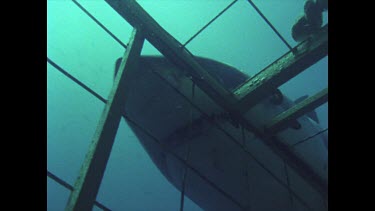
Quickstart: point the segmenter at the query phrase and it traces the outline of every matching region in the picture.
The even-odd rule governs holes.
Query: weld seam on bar
[[[58,177],[54,174],[47,170],[47,176],[59,184],[68,189],[71,191],[73,190],[73,186],[72,186],[60,178]],[[104,205],[97,201],[95,201],[94,204],[95,205],[100,208],[106,211],[110,211],[110,209],[104,206]]]
[[[328,131],[328,128],[325,129],[320,131],[315,134],[304,139],[295,143],[296,144],[291,145],[292,147],[296,147],[295,146],[305,142],[318,135],[327,131]]]
[[[289,49],[291,52],[293,48],[289,45],[289,44],[276,29],[271,23],[263,14],[258,8],[252,1],[253,0],[248,0],[248,1],[258,13],[271,28],[284,43]]]
[[[217,15],[210,21],[204,26],[195,34],[187,41],[182,46],[184,47],[189,43],[205,29],[211,24],[219,17],[230,8],[233,4],[237,2],[239,0],[235,0],[232,2]]]
[[[114,39],[122,46],[126,49],[127,47],[127,45],[125,44],[119,39],[110,31],[101,23],[91,14],[80,4],[75,0],[71,0],[86,14],[97,24],[105,31]]]
[[[62,68],[59,66],[57,64],[47,57],[47,62],[49,63],[63,74],[76,83],[90,93],[96,97],[104,103],[105,103],[108,101],[105,99],[94,91],[80,81],[76,78],[74,77]]]

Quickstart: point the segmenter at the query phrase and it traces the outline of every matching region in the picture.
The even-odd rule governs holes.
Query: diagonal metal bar
[[[267,133],[276,133],[288,127],[289,123],[294,120],[308,112],[314,109],[324,103],[328,101],[328,88],[326,88],[321,91],[313,96],[310,97],[304,100],[285,111],[280,114],[272,119],[269,124],[268,123],[265,127],[265,131],[267,131]]]
[[[71,191],[73,190],[73,186],[72,186],[60,178],[58,177],[54,174],[47,170],[47,176],[56,182],[63,186]],[[97,201],[95,201],[94,204],[95,205],[103,210],[108,211],[109,211],[111,210],[99,202]]]
[[[61,185],[69,190],[73,191],[71,190],[73,190],[73,186],[72,186],[52,173],[47,170],[47,176],[49,177]]]
[[[124,113],[123,117],[127,120],[127,122],[135,126],[136,127],[149,137],[156,143],[160,146],[162,147],[163,151],[167,152],[168,153],[180,162],[188,169],[192,172],[194,172],[199,177],[212,187],[214,189],[220,193],[241,209],[243,209],[243,207],[240,202],[239,202],[233,197],[222,189],[208,178],[191,165],[183,158],[182,158],[171,149],[168,145],[161,141],[151,134],[151,133],[141,126],[136,122],[129,118]]]
[[[271,28],[276,34],[284,43],[289,49],[291,52],[292,50],[292,48],[289,44],[282,36],[277,30],[271,23],[258,8],[254,3],[252,0],[248,0],[248,1],[258,13]]]
[[[297,142],[298,143],[296,143],[291,146],[295,147],[295,146],[305,142],[316,136],[325,132],[328,131],[328,128],[325,129],[320,131],[311,136],[308,137],[302,140]]]
[[[231,92],[227,90],[204,69],[195,59],[190,52],[189,52],[173,37],[166,31],[134,0],[106,0],[107,3],[121,16],[134,27],[142,26],[145,38],[170,61],[178,66],[191,76],[196,85],[206,92],[208,96],[212,98],[221,106],[229,110],[231,109],[236,100]]]
[[[284,167],[285,177],[286,177],[288,189],[289,196],[291,203],[292,205],[293,203],[293,196],[291,192],[291,190],[288,171],[287,165],[284,159],[284,161],[283,161]]]
[[[299,155],[287,145],[278,140],[274,137],[269,137],[253,125],[238,112],[234,106],[238,101],[232,94],[224,88],[203,69],[189,52],[185,48],[181,48],[181,44],[169,34],[148,14],[133,0],[105,0],[109,5],[134,27],[141,26],[145,29],[145,38],[168,59],[192,76],[193,81],[211,98],[220,106],[230,113],[236,118],[249,130],[261,139],[277,154],[288,162],[293,169],[301,176],[325,198],[327,197],[327,183],[326,178],[318,174],[311,165],[310,165]],[[304,65],[299,63],[299,56],[305,52],[310,50],[310,46],[311,42],[304,42],[301,48],[292,52],[298,52],[293,55],[293,62],[297,62],[300,66]],[[283,79],[275,82],[291,79],[282,74],[276,79]],[[313,60],[322,55],[317,52],[311,55]],[[268,82],[268,85],[273,84]],[[250,96],[250,101],[253,99]],[[266,92],[262,94],[268,94]],[[323,52],[324,55],[324,47]]]
[[[125,44],[119,39],[110,31],[100,22],[91,14],[79,3],[75,0],[72,0],[73,2],[74,3],[87,15],[97,24],[105,31],[115,40],[122,46],[126,49],[127,48],[126,44]]]
[[[142,131],[152,138],[157,144],[161,145],[161,147],[165,148],[165,150],[177,159],[184,163],[185,167],[186,166],[195,173],[203,180],[208,183],[211,187],[219,192],[228,198],[233,202],[239,206],[242,206],[236,201],[235,201],[233,197],[232,197],[221,189],[218,186],[203,175],[199,173],[199,171],[195,169],[191,166],[185,161],[186,159],[181,158],[171,150],[164,144],[153,136],[153,135],[146,131],[146,130],[124,114],[122,114],[122,117],[126,119],[128,121],[133,124]],[[89,92],[104,103],[107,101],[103,101],[104,98],[102,97],[97,93],[96,94],[93,90],[93,93]],[[86,85],[79,81],[78,85],[84,87],[82,88],[87,87]],[[167,81],[165,81],[167,84],[171,86],[171,88],[175,88],[174,87],[170,85]],[[68,184],[67,187],[71,187],[72,190],[74,188]],[[181,93],[178,93],[182,96],[185,96]],[[195,108],[198,108],[194,105],[191,105]],[[159,78],[163,80],[165,79],[161,78]],[[305,203],[301,202],[302,203],[305,205]],[[271,176],[275,176],[273,175],[271,174]],[[86,89],[85,89],[85,90],[89,91]],[[199,111],[202,112],[204,111]]]
[[[246,82],[234,92],[236,96],[240,101],[236,106],[236,110],[240,113],[244,113],[261,100],[270,94],[270,93],[281,85],[297,75],[327,55],[328,55],[328,25],[326,25],[316,34],[312,38],[301,43],[296,47],[294,53],[290,51],[268,66],[263,70]]]
[[[71,194],[65,210],[70,211],[91,210],[100,186],[101,181],[103,177],[107,162],[109,158],[110,154],[120,121],[123,108],[125,104],[124,91],[125,90],[127,77],[131,72],[136,70],[139,56],[144,42],[144,38],[140,30],[135,29],[130,39],[129,47],[126,51],[120,66],[119,72],[116,77],[106,105],[103,112],[92,142],[90,146],[84,162]]]
[[[328,184],[327,177],[321,175],[316,171],[312,165],[308,164],[301,154],[296,151],[294,151],[290,145],[280,140],[276,137],[265,133],[261,130],[255,127],[250,122],[245,120],[241,122],[246,128],[254,133],[258,137],[276,154],[281,158],[285,160],[291,168],[292,168],[307,182],[326,200],[328,196]]]
[[[90,88],[86,85],[84,84],[76,78],[70,74],[61,67],[54,62],[54,61],[47,57],[47,62],[49,63],[60,72],[66,76],[74,82],[76,83],[84,89],[96,97],[100,100],[105,103],[108,101],[105,99]]]
[[[189,43],[205,29],[211,24],[219,17],[225,12],[233,5],[239,0],[235,0],[233,1],[217,15],[210,21],[204,26],[195,34],[188,40],[183,44],[184,47]]]
[[[222,127],[216,122],[214,120],[210,120],[209,115],[209,114],[202,110],[196,105],[192,103],[190,99],[182,93],[165,79],[158,73],[155,71],[153,71],[159,79],[165,82],[168,86],[174,90],[182,97],[188,101],[190,105],[194,107],[197,110],[204,116],[205,116],[208,121],[224,134],[239,147],[251,158],[263,169],[274,179],[281,185],[285,188],[288,188],[287,185],[270,170],[255,156],[245,147],[244,142],[242,142],[242,143],[230,134]],[[312,210],[309,206],[298,194],[291,190],[291,192],[296,199],[304,206],[309,210]],[[249,127],[249,125],[242,125],[242,126],[250,131],[254,132],[257,136],[261,133],[258,131],[256,131]]]
[[[209,121],[235,143],[240,147],[245,150],[246,153],[263,169],[281,185],[286,188],[288,186],[285,184],[275,175],[264,165],[253,155],[238,141],[215,122],[211,120]],[[183,94],[166,80],[164,78],[154,71],[152,73],[156,74],[160,80],[164,81],[169,87],[173,89],[180,95],[185,99],[196,109],[203,115],[208,118],[210,116],[194,104]],[[87,86],[81,82],[76,79],[79,83],[76,83],[80,86],[85,89],[96,97],[104,103],[106,103],[106,100],[98,94],[93,91],[92,90],[93,93],[86,89]],[[292,191],[293,196],[304,206],[310,210],[312,209],[299,197],[296,193]],[[208,182],[209,185],[220,192],[221,192],[221,189],[211,182]],[[132,122],[135,122],[130,119],[124,114],[123,113],[122,117]],[[138,125],[136,126],[141,129],[143,131],[145,131],[145,129]],[[204,181],[206,178],[201,176],[200,174],[196,172]],[[156,140],[158,144],[161,142]],[[193,85],[193,89],[194,91],[194,87]],[[175,155],[173,156],[177,156],[179,155]],[[64,72],[66,72],[65,69]]]

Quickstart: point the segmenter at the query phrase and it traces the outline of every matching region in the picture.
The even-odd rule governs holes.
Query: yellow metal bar
[[[219,105],[238,119],[241,124],[254,133],[277,154],[288,162],[291,167],[317,190],[321,193],[323,197],[327,198],[327,183],[326,178],[321,177],[305,160],[288,146],[275,138],[266,134],[252,125],[243,117],[242,113],[255,104],[273,90],[317,61],[327,55],[328,38],[327,33],[328,26],[323,28],[321,33],[311,39],[298,45],[293,51],[286,54],[281,59],[270,65],[267,71],[262,71],[265,77],[259,81],[266,80],[261,83],[256,83],[251,80],[239,89],[234,94],[226,90],[201,67],[190,53],[175,39],[168,33],[138,4],[133,0],[105,0],[111,7],[130,24],[134,27],[142,27],[144,30],[144,37],[169,60],[192,76],[194,83],[208,95]]]
[[[142,27],[144,30],[144,34],[145,38],[169,60],[190,74],[195,84],[204,91],[219,105],[225,109],[231,110],[236,100],[231,92],[228,91],[223,87],[212,77],[209,74],[195,59],[191,53],[186,50],[180,42],[179,42],[159,25],[135,0],[106,0],[107,3],[121,16],[130,24],[134,27]]]
[[[328,25],[325,25],[316,35],[295,47],[293,50],[287,53],[260,72],[245,83],[235,91],[235,96],[240,100],[235,109],[241,113],[244,113],[281,85],[297,75],[321,59],[328,54]]]
[[[142,47],[144,42],[144,38],[140,30],[135,29],[130,39],[129,45],[126,51],[120,66],[119,72],[116,77],[106,105],[97,128],[92,142],[90,146],[84,162],[81,168],[79,176],[76,181],[65,210],[68,211],[85,211],[92,210],[104,173],[106,167],[119,125],[122,113],[125,103],[125,99],[124,95],[126,91],[126,81],[131,72],[136,70]]]
[[[321,91],[313,96],[306,99],[295,105],[284,112],[280,114],[271,120],[269,124],[266,125],[265,130],[269,133],[276,133],[288,127],[288,124],[293,120],[294,120],[299,117],[312,110],[324,103],[328,101],[328,88],[326,88]]]

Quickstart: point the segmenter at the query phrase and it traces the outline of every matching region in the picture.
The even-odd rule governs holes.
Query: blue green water
[[[123,55],[125,49],[111,37],[70,0],[47,0],[47,54],[49,58],[106,99],[112,86],[115,59]],[[100,117],[104,104],[58,71],[51,65],[47,63],[47,169],[73,186]],[[122,120],[99,192],[96,200],[113,210],[126,210],[143,211],[154,210],[173,211],[179,209],[180,193],[165,179],[154,165],[124,121]],[[193,54],[210,58],[229,64],[252,76],[289,50],[255,11],[246,0],[239,0],[232,7],[186,46]],[[184,43],[231,2],[231,0],[142,0],[137,1],[154,19],[180,42]],[[304,0],[255,0],[253,1],[292,46],[297,44],[291,37],[290,29],[298,16],[302,13]],[[328,85],[328,57],[326,57],[280,88],[292,100],[306,94],[313,95]],[[124,43],[128,41],[133,28],[102,0],[77,1],[83,6]],[[64,210],[70,191],[47,178],[47,208],[52,211]],[[327,103],[316,110],[323,128],[328,128]],[[158,55],[161,54],[146,41],[141,55]],[[185,197],[185,210],[190,211],[202,210],[196,205]],[[324,23],[328,23],[327,14],[324,14]]]

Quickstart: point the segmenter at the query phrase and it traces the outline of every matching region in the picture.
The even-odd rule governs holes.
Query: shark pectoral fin
[[[320,122],[318,118],[317,114],[315,110],[313,110],[307,113],[306,114],[306,115],[317,123],[319,123]],[[294,103],[297,104],[301,102],[309,97],[309,95],[306,95],[302,96],[295,100]]]
[[[316,122],[317,123],[319,123],[320,122],[318,118],[317,114],[315,110],[312,110],[312,111],[306,114],[306,115]]]
[[[300,123],[299,124],[298,120],[294,120],[290,122],[290,127],[296,130],[300,129],[302,127]]]

